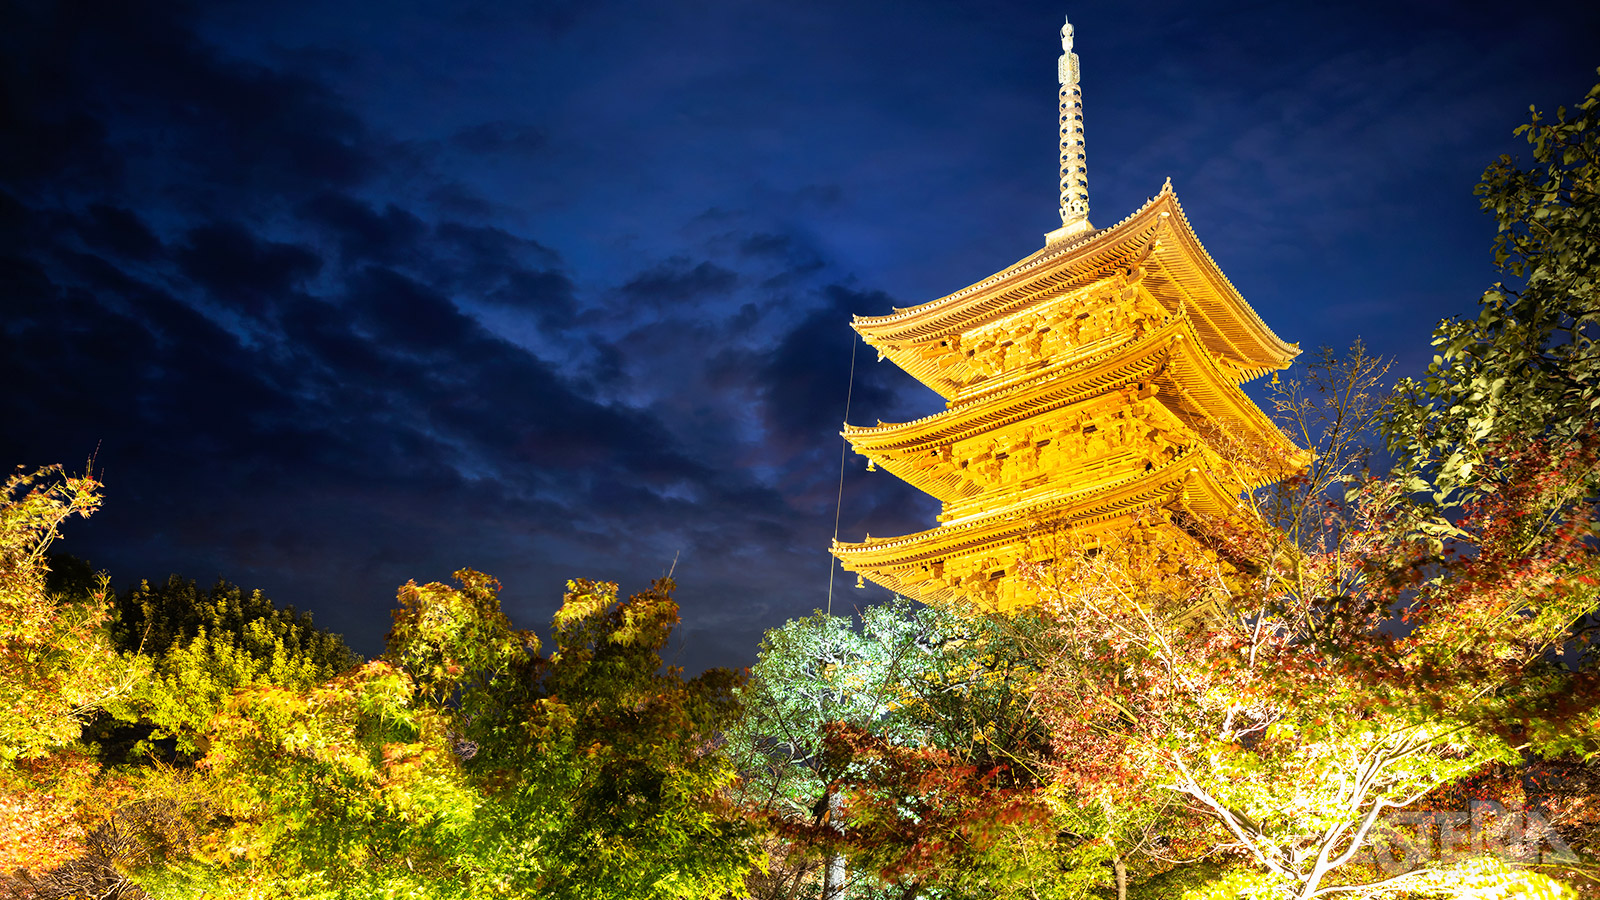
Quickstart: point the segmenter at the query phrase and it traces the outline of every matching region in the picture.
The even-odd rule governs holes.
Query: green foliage
[[[1269,874],[1241,868],[1226,871],[1216,878],[1169,896],[1175,896],[1180,900],[1276,900],[1284,895],[1281,889],[1283,880]]]
[[[893,607],[873,607],[862,613],[862,628],[857,630],[851,617],[832,617],[819,612],[765,633],[750,683],[740,690],[746,713],[730,733],[730,749],[746,771],[774,763],[784,768],[786,789],[797,812],[808,810],[816,802],[821,786],[839,774],[821,768],[820,749],[825,727],[830,721],[865,726],[878,723],[880,729],[901,738],[910,736],[900,720],[886,718],[906,699],[900,692],[906,670],[914,668],[913,655],[921,656],[918,642],[929,629],[928,615],[914,619],[908,602],[898,599]]]
[[[742,804],[771,829],[769,872],[752,875],[748,889],[754,897],[818,896],[828,858],[844,855],[844,897],[1076,897],[1104,879],[1103,856],[1075,837],[1060,839],[1063,821],[1042,789],[1041,764],[1048,738],[1029,710],[1034,665],[1023,651],[1023,634],[1040,626],[1035,620],[968,617],[898,599],[860,612],[860,620],[816,614],[768,632],[750,682],[741,692],[746,712],[728,734],[729,750],[745,773],[739,791]]]
[[[514,630],[498,605],[499,582],[480,573],[466,570],[456,573],[461,586],[454,588],[436,583],[418,586],[413,581],[400,589],[385,657],[412,674],[420,690],[434,706],[458,699],[469,719],[488,714],[489,699],[515,692],[516,679],[526,675],[527,654],[539,652],[538,640],[531,632]]]
[[[687,681],[659,657],[678,615],[666,580],[625,602],[617,602],[615,585],[575,580],[557,617],[555,653],[542,658],[531,635],[514,630],[499,608],[496,581],[466,569],[454,585],[404,585],[386,658],[307,691],[260,686],[235,695],[207,729],[212,744],[202,763],[230,825],[211,834],[209,849],[163,875],[176,897],[223,893],[245,896],[366,897],[704,898],[733,891],[753,861],[748,829],[728,814],[723,796],[735,772],[715,747],[714,735],[734,713],[734,673],[716,669]]]
[[[88,714],[118,694],[137,677],[137,671],[118,660],[106,643],[103,626],[106,618],[103,594],[75,600],[46,592],[47,551],[67,517],[91,515],[101,504],[100,484],[92,476],[66,477],[58,465],[30,473],[14,472],[0,488],[0,765],[19,758],[41,756],[76,739]]]
[[[159,586],[145,581],[117,598],[117,621],[111,632],[125,655],[147,657],[153,674],[108,708],[118,720],[149,726],[152,739],[171,738],[180,753],[193,754],[203,750],[205,725],[239,690],[263,685],[302,691],[353,667],[360,661],[337,635],[316,629],[309,614],[278,608],[258,590],[247,593],[223,580],[204,592],[195,583],[175,575]]]
[[[1130,886],[1128,892],[1128,900],[1171,900],[1225,881],[1236,867],[1227,861],[1213,857],[1177,866],[1142,880]],[[1233,895],[1228,900],[1236,900]]]
[[[159,658],[176,647],[183,647],[203,634],[236,636],[243,650],[260,656],[268,646],[282,646],[284,652],[337,675],[361,662],[338,635],[315,628],[310,614],[297,612],[293,607],[279,608],[258,590],[247,593],[222,579],[203,592],[194,581],[174,575],[158,586],[145,581],[116,597],[117,621],[112,631],[118,650],[143,653]]]
[[[447,717],[421,703],[410,676],[387,663],[375,662],[305,692],[262,686],[235,694],[207,729],[212,742],[202,766],[218,786],[219,811],[235,824],[211,836],[212,848],[201,859],[231,869],[243,884],[290,885],[303,896],[385,892],[414,879],[447,881],[456,876],[452,840],[471,824],[478,797],[467,784],[453,750]]]
[[[671,579],[659,579],[650,589],[619,603],[615,584],[573,580],[554,624],[555,653],[537,663],[538,689],[521,710],[520,731],[508,731],[481,746],[471,765],[492,774],[501,765],[521,772],[521,783],[497,793],[492,830],[510,832],[492,877],[537,889],[529,896],[561,898],[704,898],[734,892],[754,861],[755,848],[747,828],[735,821],[724,795],[737,773],[716,745],[717,733],[731,722],[738,706],[732,692],[742,679],[731,671],[715,668],[687,681],[675,667],[664,667],[660,654],[678,620]]]
[[[1553,122],[1534,109],[1531,122],[1517,129],[1532,146],[1533,165],[1524,170],[1509,156],[1502,156],[1488,168],[1476,190],[1484,210],[1493,213],[1499,226],[1493,256],[1505,279],[1484,293],[1476,320],[1445,320],[1433,334],[1437,355],[1422,381],[1407,379],[1399,384],[1400,401],[1384,430],[1390,446],[1406,468],[1430,482],[1440,503],[1478,496],[1495,479],[1473,478],[1475,472],[1495,468],[1495,456],[1507,441],[1522,442],[1544,437],[1562,444],[1592,432],[1600,410],[1600,218],[1600,85],[1595,85],[1575,110],[1559,109]]]

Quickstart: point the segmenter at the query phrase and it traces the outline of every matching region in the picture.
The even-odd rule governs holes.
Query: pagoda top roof
[[[1051,299],[1100,282],[1136,265],[1147,271],[1145,282],[1163,302],[1183,305],[1207,349],[1249,377],[1285,367],[1300,353],[1298,345],[1282,341],[1253,310],[1199,242],[1168,180],[1159,192],[1136,211],[1110,227],[1080,232],[1052,243],[992,276],[944,297],[883,316],[853,318],[851,326],[886,357],[948,399],[962,389],[941,376],[939,367],[921,350],[970,329],[997,321]]]

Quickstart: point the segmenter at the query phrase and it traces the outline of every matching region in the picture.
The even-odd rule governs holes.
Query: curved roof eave
[[[1193,323],[1187,315],[1177,317],[1138,340],[1124,343],[1039,373],[992,395],[957,405],[934,414],[904,423],[880,423],[876,426],[852,426],[846,423],[841,435],[860,453],[921,449],[940,443],[991,430],[1039,413],[1032,401],[1044,385],[1054,382],[1062,386],[1045,406],[1051,408],[1083,401],[1111,385],[1147,378],[1150,370],[1163,364],[1156,357],[1176,352],[1190,358],[1180,369],[1191,389],[1201,389],[1222,400],[1232,417],[1253,433],[1286,450],[1293,446],[1286,435],[1236,387],[1206,354],[1189,350],[1200,341]],[[1181,334],[1188,340],[1172,341]],[[1176,372],[1166,378],[1180,378]]]
[[[1162,467],[1124,481],[1100,486],[1083,492],[1051,500],[1021,510],[1009,509],[908,535],[857,542],[835,541],[829,551],[848,568],[854,566],[863,568],[902,565],[927,557],[960,553],[1009,541],[1019,529],[1026,530],[1033,519],[1042,515],[1069,519],[1071,527],[1095,530],[1097,526],[1150,507],[1178,501],[1189,507],[1199,502],[1211,514],[1229,514],[1238,503],[1211,475],[1206,465],[1196,465],[1204,450],[1191,450]]]
[[[1184,294],[1195,296],[1205,330],[1214,332],[1216,342],[1231,348],[1248,377],[1287,365],[1301,350],[1277,337],[1236,289],[1198,239],[1169,181],[1156,196],[1114,225],[1047,246],[990,277],[944,297],[878,317],[853,317],[851,325],[871,345],[919,344],[1011,315],[1036,303],[1042,297],[1053,296],[1099,280],[1127,254],[1170,233],[1175,247],[1163,245],[1151,253]],[[880,352],[944,396],[954,396],[949,387],[932,383],[913,350],[880,346]],[[1082,276],[1063,281],[1047,276],[1082,267]]]

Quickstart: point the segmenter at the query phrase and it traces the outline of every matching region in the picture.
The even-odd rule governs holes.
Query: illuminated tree
[[[1484,292],[1476,320],[1445,319],[1433,333],[1437,355],[1423,380],[1402,380],[1396,413],[1384,432],[1408,473],[1428,480],[1439,502],[1461,502],[1494,490],[1499,455],[1545,440],[1558,455],[1565,445],[1594,442],[1595,422],[1600,413],[1600,238],[1600,85],[1596,85],[1572,113],[1560,107],[1553,122],[1531,107],[1532,121],[1516,129],[1532,146],[1534,166],[1524,169],[1509,155],[1490,164],[1475,192],[1498,223],[1493,257],[1505,280]],[[1591,479],[1584,487],[1592,493],[1600,485]]]
[[[658,579],[650,589],[619,602],[615,583],[569,581],[567,597],[552,626],[556,652],[535,662],[536,690],[512,721],[480,749],[472,763],[490,785],[499,765],[521,773],[522,786],[505,788],[481,825],[483,835],[510,834],[493,870],[531,886],[531,896],[566,898],[706,898],[736,891],[757,853],[752,836],[727,805],[726,791],[737,773],[717,744],[716,735],[730,724],[739,706],[732,693],[742,678],[728,669],[711,669],[689,680],[660,657],[679,616],[671,579]]]
[[[130,743],[134,752],[151,749],[151,742],[170,740],[178,753],[191,758],[200,752],[205,726],[237,691],[251,686],[274,686],[299,692],[355,667],[360,660],[337,635],[315,628],[309,614],[278,608],[258,590],[247,593],[223,580],[204,592],[194,582],[174,575],[162,584],[141,583],[117,597],[113,638],[122,653],[146,658],[152,674],[108,707],[109,717],[125,724],[102,722],[106,744]]]
[[[770,870],[751,879],[750,895],[760,898],[820,897],[831,887],[834,897],[1080,897],[1105,879],[1105,848],[1076,828],[1075,807],[1064,807],[1043,789],[1047,736],[1029,709],[1036,664],[1022,651],[1035,620],[971,617],[897,601],[861,611],[859,620],[816,614],[768,632],[749,684],[741,692],[746,712],[728,736],[729,748],[744,774],[739,791],[742,802],[773,831]],[[824,871],[837,856],[832,878]]]
[[[748,831],[727,809],[724,794],[735,774],[712,740],[732,716],[734,673],[716,669],[686,681],[659,657],[678,616],[668,580],[621,603],[612,584],[574,581],[555,620],[555,652],[542,656],[533,634],[515,630],[499,609],[497,581],[465,569],[454,584],[404,585],[386,657],[306,691],[257,686],[237,693],[208,727],[209,749],[201,764],[223,815],[192,858],[150,875],[167,895],[192,896],[220,893],[345,897],[367,896],[617,898],[704,898],[732,891],[755,860]]]
[[[104,801],[94,795],[99,767],[93,757],[74,744],[90,714],[128,689],[140,671],[117,657],[105,637],[106,607],[103,580],[92,596],[69,597],[47,591],[47,552],[62,524],[73,515],[88,516],[101,505],[101,484],[91,475],[67,478],[58,465],[31,472],[15,472],[0,489],[0,871],[49,869],[82,852],[89,825]]]
[[[7,478],[0,494],[0,762],[39,756],[76,739],[86,716],[126,685],[125,671],[117,664],[102,632],[106,614],[103,594],[78,601],[46,593],[47,551],[67,517],[91,515],[101,504],[100,485],[92,476],[65,477],[57,465],[26,474],[19,471]]]

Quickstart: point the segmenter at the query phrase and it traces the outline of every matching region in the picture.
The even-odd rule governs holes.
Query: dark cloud
[[[148,261],[159,255],[163,248],[162,242],[134,212],[101,203],[90,204],[86,215],[78,220],[77,229],[80,236],[91,249],[100,250],[132,261]]]
[[[856,351],[848,324],[852,315],[880,315],[892,306],[889,297],[880,291],[862,292],[834,284],[825,290],[826,304],[815,309],[779,340],[758,370],[757,379],[762,388],[767,419],[774,436],[801,447],[815,442],[818,435],[836,434],[843,418],[845,393],[851,394],[851,403],[856,409],[883,412],[899,406],[894,392],[874,371],[858,358],[853,380],[849,378],[851,352],[864,356],[872,351]]]
[[[183,275],[206,290],[213,300],[225,306],[258,315],[274,300],[289,294],[322,269],[322,259],[305,247],[260,239],[237,222],[219,222],[191,229],[186,236],[186,243],[177,251],[176,258]]]
[[[355,332],[350,310],[323,299],[303,298],[280,305],[278,318],[284,350],[285,364],[297,371],[305,396],[326,403],[351,402],[363,396],[381,395],[387,385],[399,386],[402,378],[414,365],[395,354],[380,341],[373,341]]]
[[[727,294],[738,282],[737,274],[707,260],[691,266],[686,259],[676,259],[638,275],[626,282],[620,291],[629,302],[640,303],[659,308],[692,304]]]
[[[592,361],[587,367],[584,374],[587,379],[601,387],[614,387],[622,383],[625,376],[622,353],[614,344],[595,336],[590,336],[587,341]]]
[[[795,243],[792,236],[769,233],[749,235],[739,243],[740,253],[751,256],[771,256],[781,258],[787,258],[790,254]]]
[[[825,269],[826,261],[817,248],[791,234],[760,233],[746,236],[738,241],[738,251],[743,257],[777,264],[779,268],[762,281],[764,286],[773,289],[785,288]]]
[[[5,26],[0,32],[0,84],[5,87],[6,102],[0,105],[0,129],[9,139],[0,143],[0,179],[14,187],[47,183],[59,188],[114,183],[120,171],[119,157],[107,143],[105,124],[89,111],[81,82],[73,67],[79,40],[65,20],[70,14],[50,4],[9,4],[4,8]]]
[[[548,136],[543,129],[506,121],[493,121],[479,124],[459,131],[450,138],[451,144],[469,152],[479,154],[503,154],[532,155],[543,149],[548,143]]]
[[[326,229],[335,237],[341,260],[346,265],[365,263],[393,264],[412,260],[419,250],[428,227],[416,215],[391,203],[380,214],[367,204],[346,195],[323,191],[301,206],[300,213],[304,220]]]
[[[535,314],[541,326],[548,330],[564,329],[572,324],[576,311],[573,282],[566,274],[553,270],[536,270],[514,269],[507,272],[503,284],[483,294],[484,298],[502,306]]]
[[[227,207],[222,198],[248,199],[253,208],[332,187],[365,183],[383,169],[371,136],[357,116],[314,78],[222,56],[198,37],[181,4],[104,3],[42,4],[16,14],[7,31],[12,35],[1,71],[10,91],[7,152],[0,160],[0,173],[13,184],[67,186],[86,191],[109,189],[135,167],[158,166],[172,180],[167,198],[220,215]]]
[[[574,282],[560,267],[560,256],[537,241],[515,235],[504,229],[469,225],[452,221],[440,225],[433,236],[441,257],[435,268],[437,278],[474,297],[503,308],[531,315],[541,328],[552,331],[567,329],[572,323],[577,311]]]
[[[755,326],[764,316],[764,309],[755,303],[745,303],[740,306],[735,316],[729,321],[728,326],[730,333],[736,335],[743,335]]]
[[[555,251],[535,240],[513,234],[504,228],[451,221],[446,221],[437,227],[436,238],[455,252],[479,278],[490,276],[509,260],[517,260],[540,267],[553,267],[559,265],[560,257]]]
[[[431,187],[425,197],[430,204],[448,215],[469,218],[489,216],[503,211],[462,181],[453,180]]]
[[[366,267],[351,280],[346,300],[360,322],[384,345],[419,354],[445,354],[478,332],[479,328],[473,320],[462,313],[450,299],[426,285],[398,272],[380,267]]]

